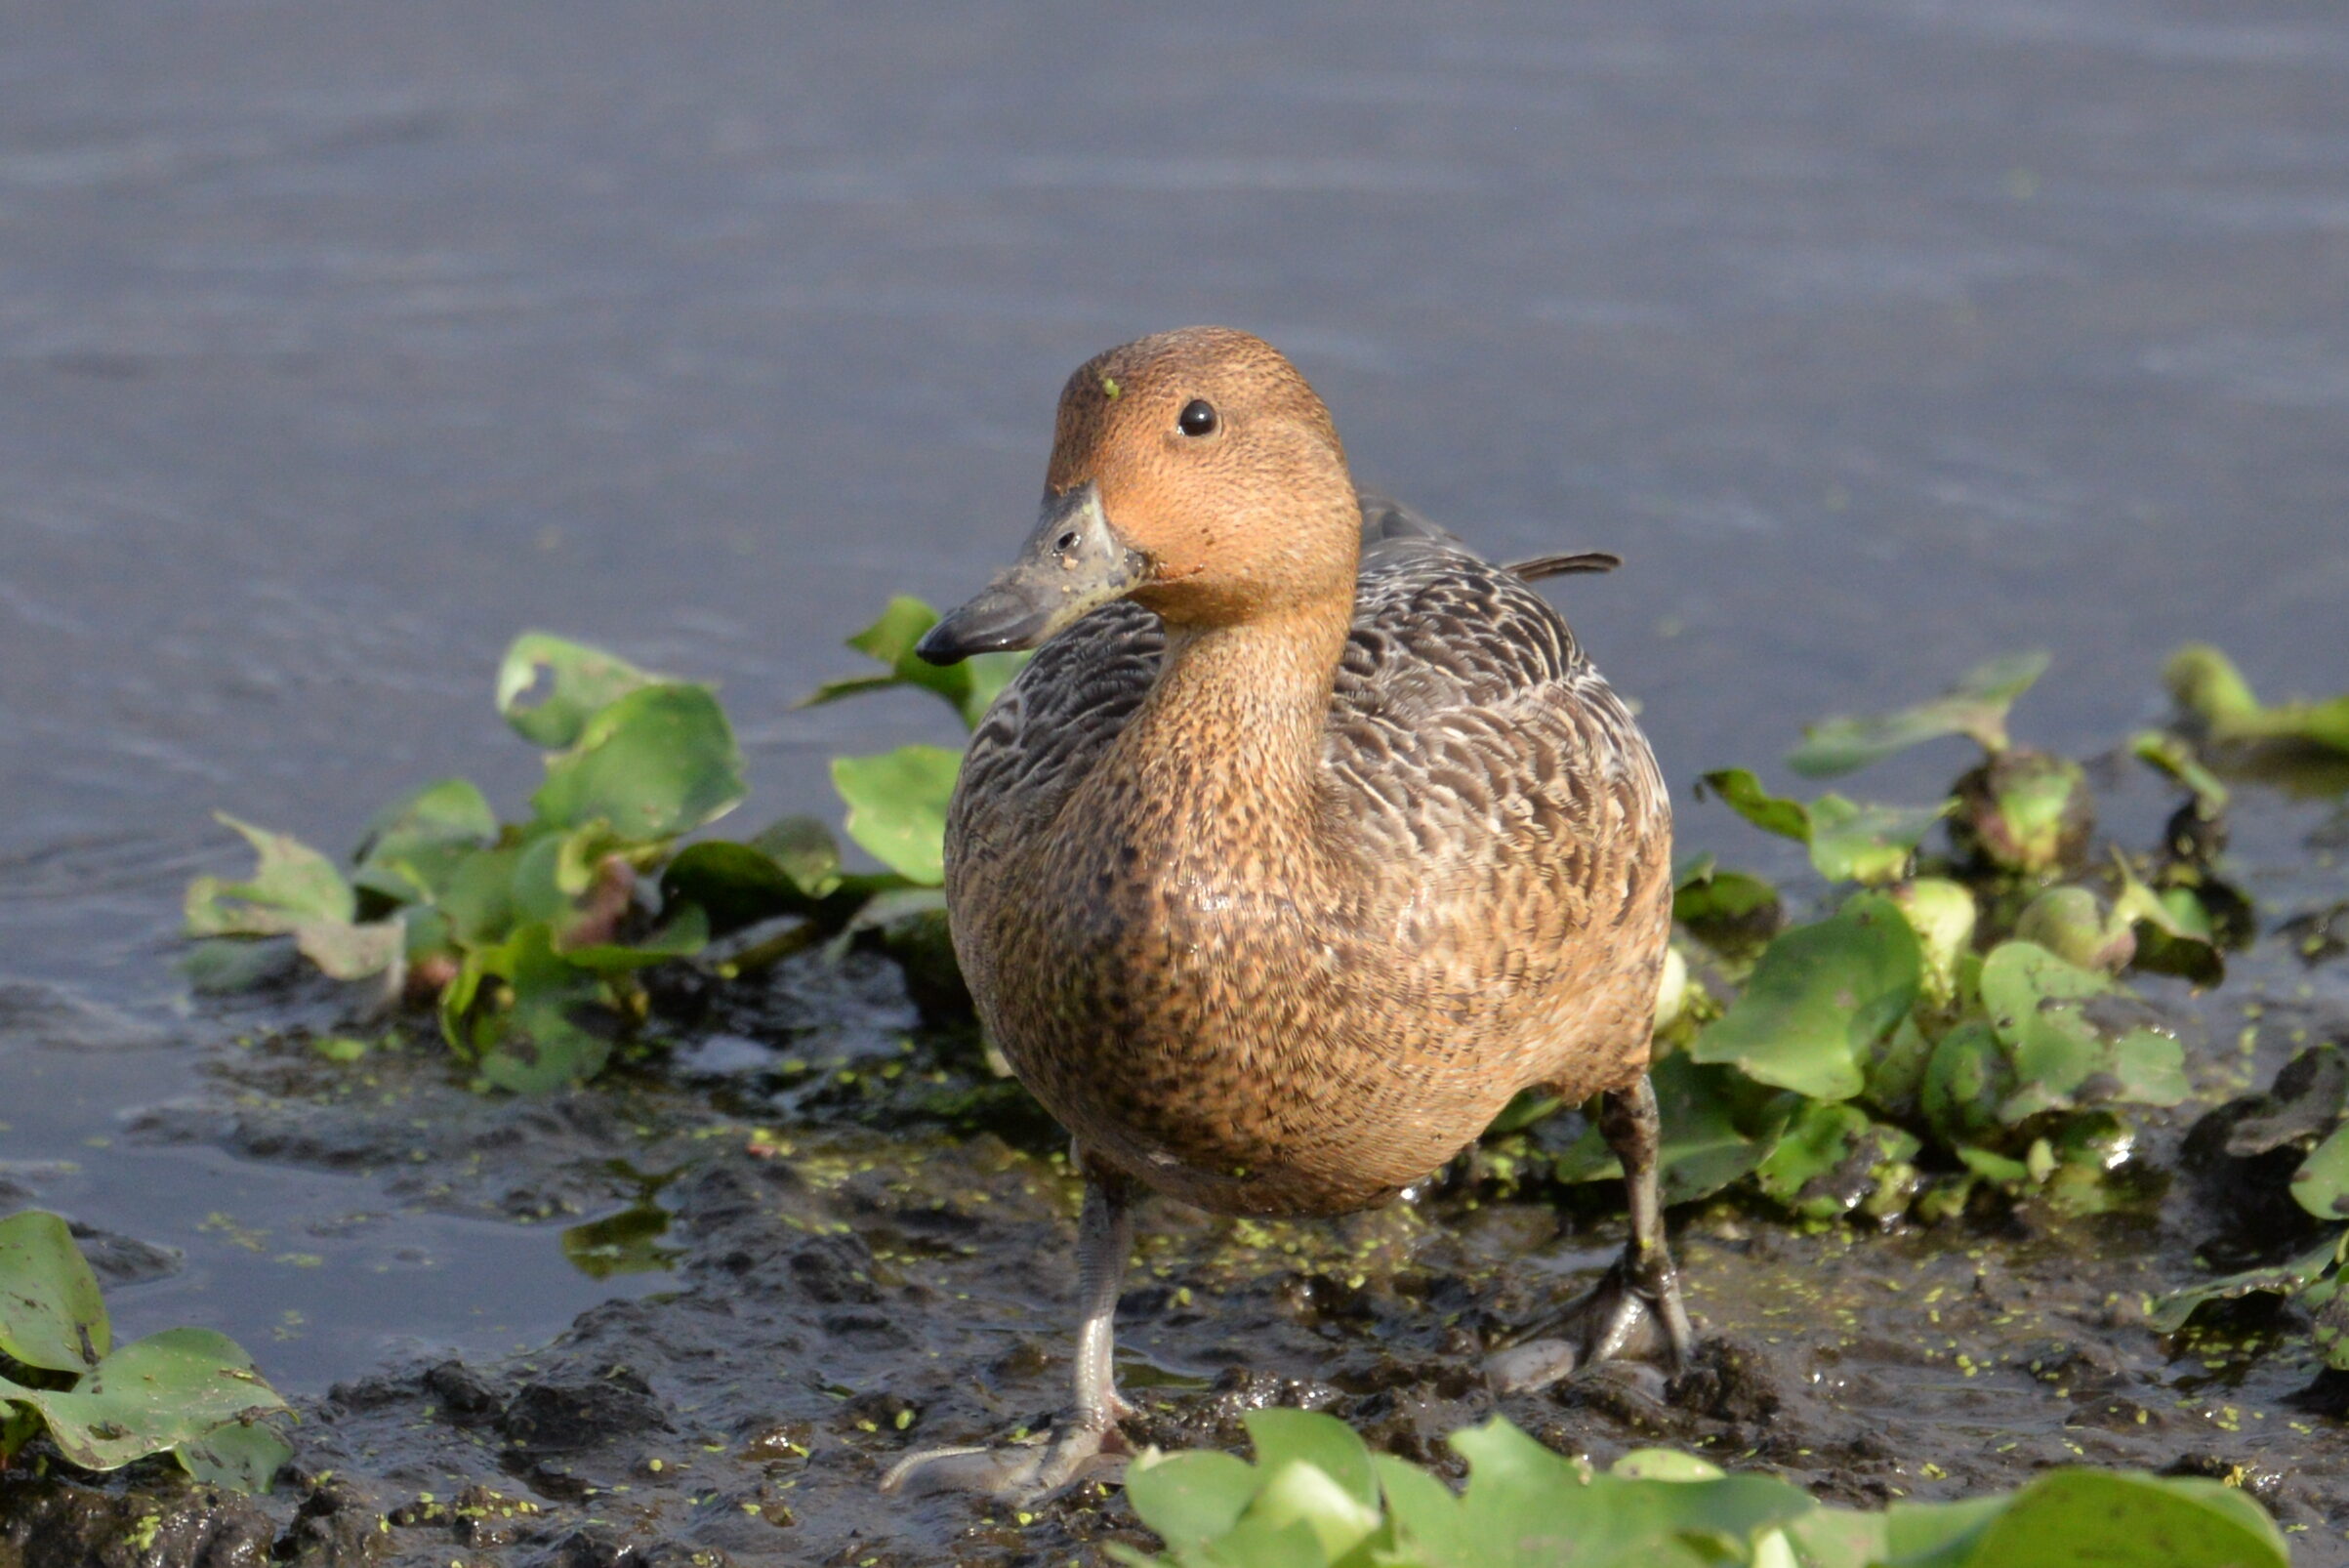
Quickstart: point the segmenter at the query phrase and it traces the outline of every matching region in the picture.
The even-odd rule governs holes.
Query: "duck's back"
[[[1628,1084],[1642,1070],[1669,899],[1669,801],[1646,741],[1554,610],[1528,582],[1388,501],[1367,499],[1354,620],[1332,694],[1320,784],[1322,968],[1274,1001],[1323,1037],[1309,1061],[1344,1083],[1354,1124],[1417,1112],[1425,1121],[1356,1192],[1295,1190],[1264,1199],[1136,1172],[1211,1208],[1347,1208],[1416,1177],[1462,1143],[1518,1088],[1545,1082],[1575,1097]],[[1141,705],[1159,667],[1165,640],[1155,614],[1122,601],[1090,615],[1041,647],[974,733],[948,824],[949,878],[958,920],[1001,929],[1023,919],[1012,900],[1064,897],[1082,890],[1021,887],[1020,864],[1066,831],[1060,812]],[[1074,1037],[1038,1049],[1005,1038],[1014,1064],[1081,1138],[1117,1155],[1114,1120],[1157,1118],[1133,1140],[1164,1166],[1164,1148],[1207,1135],[1177,1112],[1103,1104],[1087,1122],[1092,1080],[1120,1071],[1119,1059],[1070,1062]],[[1039,1028],[1040,1011],[1005,1005],[998,1032]],[[1250,1143],[1261,1171],[1264,1145],[1304,1135],[1288,1121]],[[988,974],[981,1008],[1020,976]],[[988,970],[990,955],[972,952],[966,968]],[[1245,1120],[1244,1111],[1218,1105],[1213,1117]],[[1202,1161],[1232,1153],[1220,1140]],[[1266,955],[1268,971],[1295,955]]]

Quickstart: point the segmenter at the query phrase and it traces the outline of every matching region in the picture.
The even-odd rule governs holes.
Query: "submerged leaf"
[[[551,751],[569,747],[577,741],[591,718],[627,694],[660,679],[607,652],[544,633],[526,633],[515,639],[505,655],[497,678],[496,700],[499,711],[523,738]],[[544,680],[550,683],[546,694],[533,704],[522,701]]]
[[[851,839],[883,863],[917,884],[934,887],[942,882],[945,815],[962,761],[960,753],[934,746],[913,745],[874,757],[833,759],[831,769],[836,789],[848,807],[845,828]]]
[[[1805,740],[1787,758],[1788,765],[1807,776],[1829,776],[1852,771],[1920,742],[1952,734],[1967,734],[1993,754],[2008,746],[2004,720],[2011,705],[2045,670],[2049,657],[2041,651],[1999,656],[1977,667],[1943,696],[1884,715],[1862,718],[1835,718],[1805,728]]]
[[[1697,1037],[1690,1053],[1698,1062],[1736,1064],[1751,1077],[1815,1098],[1842,1100],[1861,1093],[1864,1065],[1875,1045],[1906,1015],[1920,990],[1922,971],[1918,941],[1897,905],[1881,894],[1856,895],[1834,917],[1780,935],[1763,954],[1744,993]]]

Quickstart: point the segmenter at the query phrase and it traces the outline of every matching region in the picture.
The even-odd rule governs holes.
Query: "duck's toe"
[[[1680,1300],[1676,1277],[1667,1257],[1659,1265],[1653,1253],[1643,1259],[1628,1249],[1597,1286],[1556,1314],[1520,1334],[1485,1359],[1487,1382],[1497,1394],[1530,1391],[1560,1381],[1580,1367],[1623,1359],[1656,1362],[1676,1373],[1686,1366],[1695,1348],[1694,1333]]]
[[[997,1445],[968,1445],[926,1450],[905,1457],[888,1470],[880,1484],[885,1493],[913,1495],[944,1491],[966,1492],[1018,1504],[1035,1503],[1089,1479],[1113,1480],[1120,1476],[1131,1451],[1114,1426],[1104,1428],[1071,1422],[1038,1438]]]

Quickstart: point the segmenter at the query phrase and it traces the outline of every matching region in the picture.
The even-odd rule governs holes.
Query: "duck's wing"
[[[968,743],[949,818],[949,841],[960,849],[983,853],[986,844],[1049,820],[1140,705],[1157,672],[1164,646],[1163,629],[1156,613],[1123,599],[1091,613],[1046,642],[987,711]]]
[[[1424,523],[1383,532],[1364,557],[1354,624],[1337,681],[1324,754],[1332,827],[1369,861],[1414,865],[1426,884],[1504,891],[1528,901],[1529,939],[1570,930],[1649,894],[1669,832],[1669,800],[1652,753],[1629,712],[1586,656],[1561,615],[1518,573],[1486,560]]]

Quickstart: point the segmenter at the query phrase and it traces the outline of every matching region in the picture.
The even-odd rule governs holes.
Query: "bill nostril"
[[[1056,542],[1055,549],[1063,553],[1073,551],[1079,543],[1081,537],[1077,531],[1072,530],[1062,534]]]

